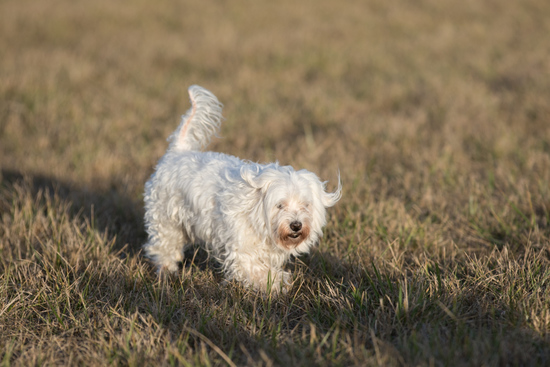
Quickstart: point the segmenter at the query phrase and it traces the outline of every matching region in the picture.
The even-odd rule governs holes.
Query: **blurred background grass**
[[[195,3],[168,1],[155,5],[145,1],[120,2],[6,1],[2,4],[1,70],[2,116],[0,128],[3,167],[48,174],[72,182],[100,185],[125,183],[134,195],[139,192],[147,172],[164,150],[163,140],[178,124],[178,116],[188,108],[187,86],[195,82],[212,90],[226,106],[222,137],[212,148],[259,161],[278,159],[285,163],[311,167],[327,178],[334,178],[337,165],[346,177],[377,171],[389,176],[393,171],[416,172],[410,165],[433,164],[471,174],[476,164],[498,159],[493,169],[509,163],[522,172],[532,171],[534,152],[548,153],[548,74],[548,5],[541,0],[505,3],[481,1],[442,4],[436,1],[407,2],[349,1],[344,4],[330,1],[315,1],[266,3],[249,1]]]
[[[333,188],[339,169],[344,183],[344,198],[330,213],[326,236],[319,249],[332,258],[330,274],[339,275],[338,262],[368,267],[371,262],[386,259],[385,274],[409,274],[437,263],[449,267],[454,275],[460,267],[482,269],[489,280],[492,264],[477,267],[471,256],[489,257],[504,249],[520,259],[534,249],[538,266],[548,267],[550,203],[550,2],[542,0],[508,1],[341,1],[159,1],[125,1],[5,0],[0,3],[0,165],[3,177],[3,257],[16,251],[17,236],[10,218],[19,210],[13,199],[15,182],[26,176],[28,194],[38,202],[40,188],[54,186],[79,211],[129,249],[138,250],[144,238],[141,205],[143,185],[167,145],[165,140],[189,106],[186,87],[195,83],[210,89],[225,104],[221,139],[215,139],[209,148],[259,162],[276,160],[315,172]],[[534,312],[542,319],[519,322],[516,330],[536,330],[544,345],[542,355],[548,357],[549,319],[542,316],[550,304],[547,290],[538,296]],[[437,348],[402,360],[406,364],[438,358]],[[479,361],[503,362],[490,347]],[[402,352],[408,350],[389,336],[380,338]],[[364,332],[371,351],[377,345],[370,332]],[[492,300],[483,300],[484,308],[496,307]],[[518,351],[522,362],[530,357]]]

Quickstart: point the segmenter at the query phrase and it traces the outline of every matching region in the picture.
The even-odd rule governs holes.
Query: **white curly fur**
[[[161,271],[175,272],[178,268],[177,262],[182,261],[185,248],[193,244],[200,244],[222,264],[226,279],[240,281],[249,286],[266,291],[272,283],[275,291],[290,284],[290,274],[282,269],[291,256],[308,252],[318,241],[322,234],[322,227],[326,224],[325,208],[332,206],[341,198],[341,183],[335,193],[327,193],[323,182],[314,174],[305,170],[296,171],[291,167],[272,163],[264,165],[241,160],[236,157],[220,153],[199,151],[220,128],[222,106],[212,93],[198,86],[190,86],[189,93],[192,106],[182,118],[180,126],[169,138],[170,145],[166,153],[159,161],[155,172],[145,185],[145,225],[149,237],[144,247],[145,253]]]

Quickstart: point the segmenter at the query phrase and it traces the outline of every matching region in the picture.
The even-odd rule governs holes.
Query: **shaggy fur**
[[[335,193],[327,193],[323,182],[314,174],[305,170],[296,171],[291,167],[272,163],[264,165],[241,160],[233,156],[212,152],[201,152],[220,127],[222,105],[212,93],[198,86],[190,86],[189,91],[192,107],[182,118],[180,126],[169,138],[170,144],[166,153],[159,161],[155,172],[145,185],[145,225],[149,238],[144,247],[146,255],[153,261],[159,271],[176,272],[186,246],[201,243],[222,265],[226,279],[240,281],[249,286],[265,291],[273,284],[273,289],[279,290],[290,284],[290,273],[283,270],[284,264],[293,256],[308,252],[318,241],[322,234],[322,227],[326,224],[325,208],[332,206],[341,198],[341,183]]]

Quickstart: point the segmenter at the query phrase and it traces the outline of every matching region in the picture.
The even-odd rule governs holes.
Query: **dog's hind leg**
[[[147,257],[151,259],[156,266],[159,273],[166,271],[169,272],[176,272],[178,269],[178,262],[183,261],[183,254],[185,246],[189,240],[182,227],[165,222],[160,222],[155,225],[151,225],[148,229],[149,237],[148,242],[143,246]]]

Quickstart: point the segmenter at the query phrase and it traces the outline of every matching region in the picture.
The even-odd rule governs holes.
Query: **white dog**
[[[178,129],[169,137],[170,144],[166,153],[159,161],[155,172],[145,185],[145,224],[149,240],[144,246],[146,254],[161,271],[175,272],[178,268],[178,262],[182,261],[185,248],[193,244],[200,244],[221,263],[227,280],[235,279],[249,286],[265,291],[271,288],[277,290],[290,284],[290,273],[283,270],[284,264],[289,260],[290,256],[308,252],[317,242],[322,235],[322,227],[326,224],[325,208],[333,206],[341,197],[341,182],[334,193],[327,193],[323,182],[314,174],[305,170],[295,171],[291,166],[279,166],[277,162],[263,165],[240,160],[236,157],[214,152],[200,152],[220,127],[222,106],[212,93],[198,86],[190,86],[189,93],[192,106],[183,117]]]

